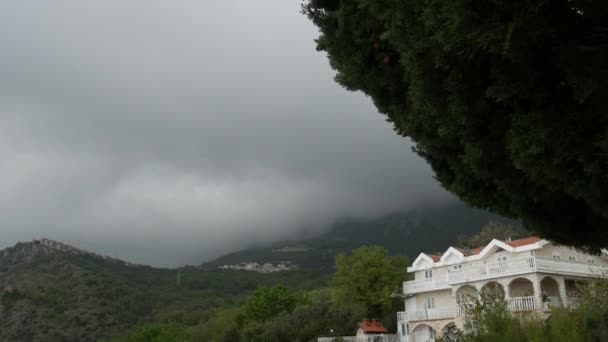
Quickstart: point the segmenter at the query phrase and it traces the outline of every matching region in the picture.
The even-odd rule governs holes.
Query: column
[[[558,285],[559,293],[561,304],[564,307],[568,307],[570,303],[569,304],[569,300],[566,287],[565,278],[561,277],[558,277],[554,276],[554,277],[557,281]]]
[[[505,296],[505,300],[506,300],[510,302],[512,297],[511,296],[511,295],[509,287],[509,283],[511,279],[512,278],[508,278],[499,282],[500,284],[503,288]]]
[[[537,274],[533,274],[530,280],[532,280],[534,293],[534,297],[536,309],[537,312],[542,316],[544,312],[544,304],[542,298],[542,292],[540,282],[540,278]]]

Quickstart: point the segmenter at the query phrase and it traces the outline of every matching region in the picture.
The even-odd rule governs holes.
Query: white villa
[[[567,306],[576,301],[578,282],[608,274],[608,256],[605,250],[601,256],[594,256],[535,237],[530,237],[525,239],[501,241],[494,238],[488,245],[473,249],[461,249],[450,247],[442,255],[420,254],[407,271],[414,274],[414,280],[403,282],[403,290],[405,298],[405,311],[397,313],[398,331],[401,342],[431,342],[454,326],[462,329],[465,321],[464,311],[459,304],[471,298],[478,298],[479,294],[488,291],[497,291],[503,294],[508,301],[510,310],[517,312],[529,312],[546,316],[551,306]]]

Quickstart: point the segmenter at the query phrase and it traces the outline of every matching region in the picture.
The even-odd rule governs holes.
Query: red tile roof
[[[527,245],[535,243],[541,240],[539,237],[533,236],[529,237],[510,241],[510,242],[505,241],[507,244],[513,247],[518,247]]]
[[[373,319],[374,320],[364,319],[359,324],[359,328],[361,328],[362,329],[364,333],[387,333],[386,329],[383,325],[381,321]]]
[[[502,241],[512,247],[519,247],[536,243],[542,239],[533,235],[532,237],[530,237],[509,241]],[[480,253],[486,246],[482,246],[471,249],[457,248],[464,256],[476,255]],[[434,262],[438,262],[442,259],[440,255],[436,255],[428,254],[429,258],[430,256]]]

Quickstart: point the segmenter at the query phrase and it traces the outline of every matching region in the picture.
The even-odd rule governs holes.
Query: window
[[[559,253],[553,253],[553,259],[559,260],[560,258],[560,257]]]
[[[410,333],[410,328],[409,324],[406,324],[406,332],[408,336]]]
[[[432,269],[428,269],[430,270],[426,270],[425,273],[425,278],[427,279],[431,279],[432,277]]]
[[[435,330],[431,327],[429,327],[429,335],[432,341],[433,340],[434,340],[436,336],[435,335]]]
[[[499,256],[498,258],[498,262],[503,262],[507,260],[507,257],[505,256]]]
[[[576,257],[574,256],[569,256],[569,261],[574,262],[576,261]]]
[[[435,304],[434,297],[427,297],[425,300],[425,307],[426,309],[430,309],[435,308]]]
[[[453,268],[455,270],[463,268],[462,267],[462,265],[454,265]]]
[[[401,327],[401,334],[402,336],[406,336],[406,324],[402,324]]]
[[[587,262],[593,264],[595,263],[595,260],[593,259],[588,259]]]

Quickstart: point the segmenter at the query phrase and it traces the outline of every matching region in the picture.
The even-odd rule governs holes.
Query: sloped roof
[[[368,319],[363,319],[359,324],[359,328],[363,330],[364,333],[387,333],[386,329],[383,325],[381,321],[373,319],[374,320]]]
[[[504,242],[513,247],[518,247],[527,245],[535,243],[541,240],[539,237],[534,236],[510,241],[506,241]]]
[[[510,241],[501,241],[513,247],[519,247],[539,242],[542,239],[533,235],[532,237],[528,237],[520,239]],[[470,249],[466,248],[455,248],[459,251],[465,256],[477,255],[488,245],[483,245],[485,246],[481,246],[474,248]],[[430,255],[433,259],[435,261],[434,255]]]
[[[466,248],[457,248],[451,247],[442,255],[422,253],[419,256],[414,262],[412,268],[408,268],[408,272],[415,267],[419,261],[425,259],[430,262],[434,263],[438,263],[442,262],[444,256],[451,252],[461,253],[465,257],[475,256],[478,257],[482,257],[488,253],[493,248],[500,248],[511,249],[535,244],[544,240],[536,236],[533,236],[509,241],[504,241],[495,239],[486,245],[477,247],[472,249]]]

